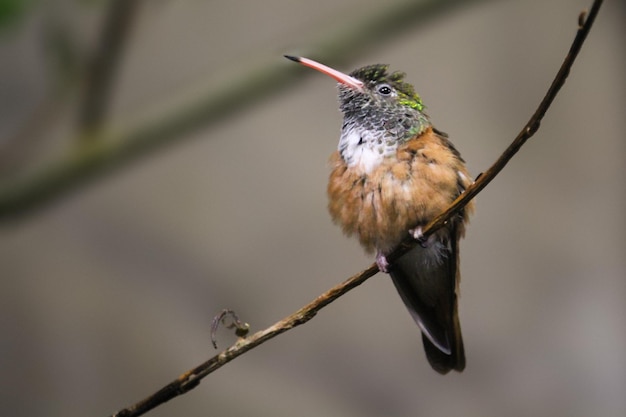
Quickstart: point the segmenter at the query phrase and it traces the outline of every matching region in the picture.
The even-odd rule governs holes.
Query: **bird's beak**
[[[327,66],[307,58],[285,55],[285,58],[289,59],[316,70],[333,78],[342,84],[355,89],[361,90],[363,87],[363,82],[349,75],[343,73]]]

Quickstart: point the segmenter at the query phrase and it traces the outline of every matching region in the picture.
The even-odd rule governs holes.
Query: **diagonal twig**
[[[197,386],[203,378],[237,357],[284,332],[309,321],[324,307],[379,272],[375,263],[327,291],[302,308],[271,326],[237,342],[226,350],[181,375],[175,380],[143,400],[112,415],[114,417],[132,417],[141,415],[167,401],[185,393]],[[518,135],[495,163],[486,171],[446,210],[423,228],[424,236],[430,235],[461,209],[475,196],[498,174],[521,147],[539,128],[542,119],[565,81],[574,62],[592,26],[603,0],[595,0],[588,15],[584,12],[580,14],[578,32],[567,55],[544,98],[535,112]],[[416,242],[408,239],[388,257],[395,259],[408,251]]]

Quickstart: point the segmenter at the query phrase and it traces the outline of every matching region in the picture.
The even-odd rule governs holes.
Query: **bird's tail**
[[[436,240],[425,247],[417,245],[406,254],[391,265],[390,274],[399,293],[409,311],[421,330],[425,351],[430,364],[438,373],[445,374],[451,370],[462,371],[465,367],[464,349],[457,309],[457,287],[459,279],[458,264],[459,258],[457,229],[453,227],[448,239],[444,241]]]

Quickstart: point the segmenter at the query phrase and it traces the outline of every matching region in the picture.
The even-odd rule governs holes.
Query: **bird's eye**
[[[378,86],[377,85],[377,89],[378,93],[384,96],[387,96],[391,95],[392,92],[392,88],[388,85],[386,84],[382,84]]]

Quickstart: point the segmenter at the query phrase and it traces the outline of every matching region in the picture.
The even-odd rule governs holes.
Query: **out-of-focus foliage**
[[[33,2],[30,0],[0,0],[0,31],[11,25],[15,23],[24,16],[26,10]]]

